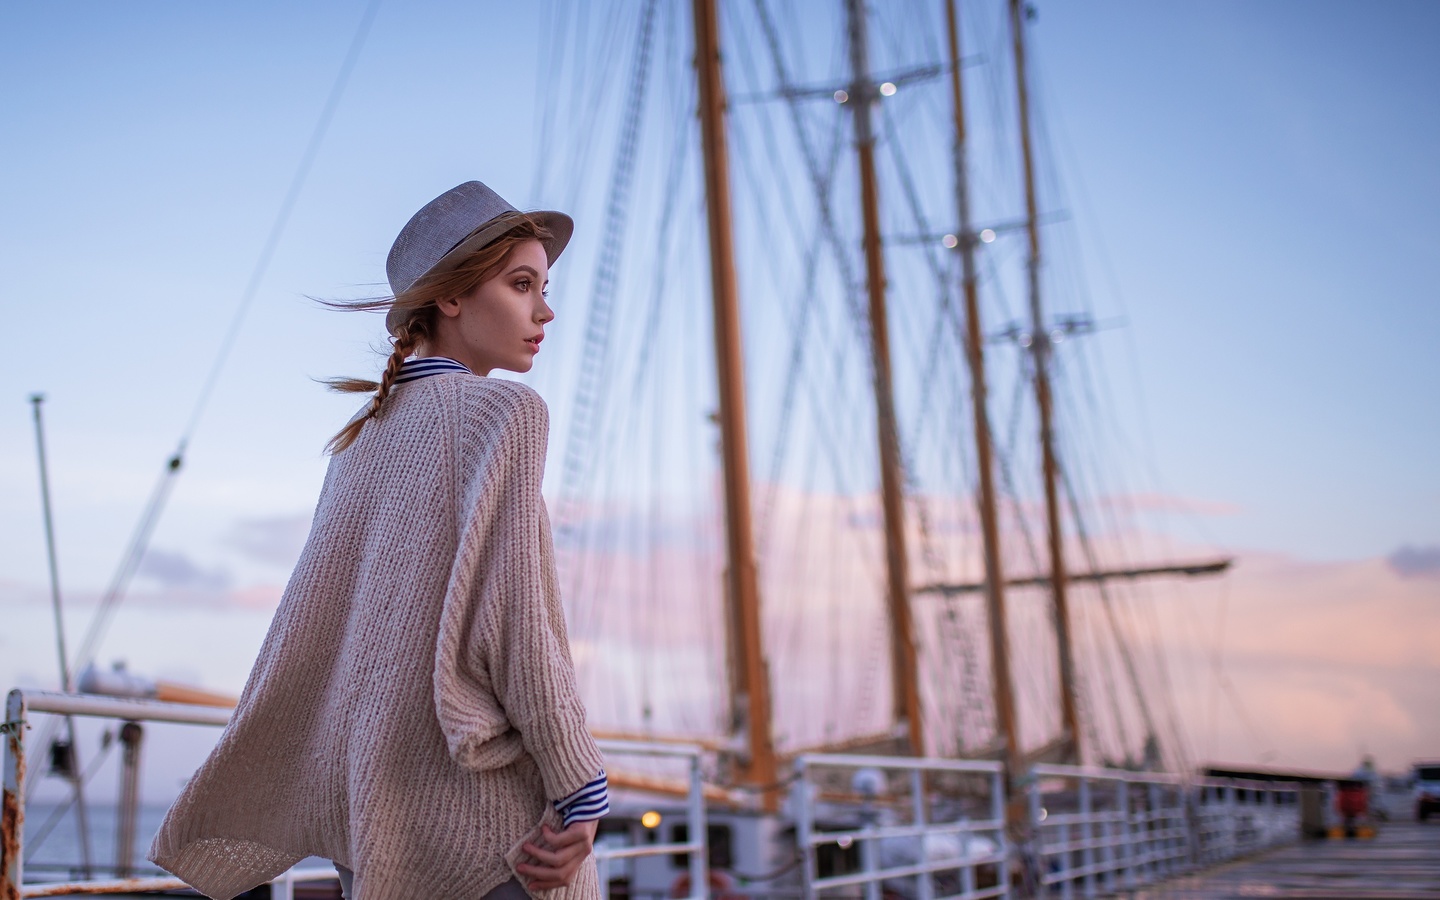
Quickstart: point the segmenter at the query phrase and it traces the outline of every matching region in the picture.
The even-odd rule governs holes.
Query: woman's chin
[[[497,367],[510,371],[522,374],[530,371],[533,367],[535,360],[533,355],[529,355],[522,359],[519,358]]]

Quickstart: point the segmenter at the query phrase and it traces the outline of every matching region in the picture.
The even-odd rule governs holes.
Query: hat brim
[[[514,222],[502,220],[483,225],[464,239],[416,279],[412,286],[428,277],[451,270],[467,257],[500,237],[515,227]],[[573,219],[567,214],[556,211],[535,211],[526,213],[541,224],[552,236],[541,242],[546,252],[548,265],[552,267],[567,245],[573,233],[574,226]],[[387,330],[393,334],[398,326],[414,312],[392,307],[387,314],[386,321]]]

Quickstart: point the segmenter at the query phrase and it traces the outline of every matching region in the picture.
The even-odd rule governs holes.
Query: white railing
[[[42,713],[118,719],[133,722],[161,722],[224,727],[231,713],[225,709],[127,698],[16,689],[9,693],[0,732],[4,733],[3,814],[0,818],[0,900],[83,894],[114,894],[182,889],[188,885],[172,876],[84,880],[31,884],[23,883],[23,838],[26,761],[24,738],[28,713]],[[700,764],[701,748],[605,740],[596,742],[607,756],[655,756],[685,759],[689,762],[688,808],[696,837],[688,842],[634,846],[596,846],[602,891],[608,900],[608,870],[611,860],[637,856],[688,853],[693,900],[703,900],[707,883],[703,793]],[[295,883],[338,878],[334,867],[292,868],[270,882],[274,900],[291,900]]]
[[[1037,765],[1031,768],[1028,796],[1032,859],[1045,894],[1057,892],[1066,900],[1078,895],[1089,898],[1141,886],[1172,876],[1188,868],[1191,855],[1187,810],[1188,790],[1183,780],[1169,775],[1054,765]]]
[[[1198,864],[1209,865],[1249,854],[1294,840],[1299,835],[1300,823],[1299,788],[1296,784],[1208,778],[1197,782],[1194,815],[1194,856]]]
[[[638,857],[667,855],[684,853],[688,855],[688,869],[690,880],[690,893],[686,900],[705,900],[708,893],[708,860],[706,815],[701,765],[702,749],[696,746],[611,740],[596,741],[606,757],[640,756],[678,758],[688,761],[687,807],[689,840],[684,842],[635,844],[618,846],[609,844],[597,844],[595,851],[603,900],[609,900],[609,881],[612,861]]]
[[[1076,896],[1093,898],[1150,885],[1199,866],[1211,865],[1299,839],[1299,791],[1295,784],[1223,779],[1184,780],[1171,775],[1038,764],[1030,770],[1029,798],[1030,854],[1043,893],[1069,900]]]
[[[886,889],[915,900],[977,900],[1009,897],[1008,848],[1005,833],[1005,789],[1003,767],[996,762],[807,753],[796,758],[792,804],[802,871],[802,898],[816,900],[827,892],[848,896],[855,887],[862,888],[864,900],[879,900]],[[983,805],[980,818],[968,817],[963,803],[952,800],[948,812],[938,803],[933,789],[927,789],[926,777],[977,782]],[[816,771],[829,769],[861,774],[853,792],[843,801],[825,805]],[[853,846],[861,857],[859,871],[820,875],[819,849],[834,846],[835,858]],[[826,813],[838,820],[858,819],[859,826],[820,831],[818,818]]]
[[[801,898],[809,900],[830,896],[879,900],[887,890],[910,900],[978,900],[1010,896],[1011,846],[1006,837],[1006,788],[1003,767],[997,762],[808,753],[796,758],[791,802],[801,866]],[[1171,775],[1038,764],[1029,771],[1027,792],[1029,841],[1018,849],[1041,895],[1090,898],[1148,885],[1198,866],[1215,864],[1296,839],[1299,834],[1299,789],[1293,784],[1214,779],[1187,781]],[[231,714],[225,709],[104,696],[15,690],[9,694],[0,733],[4,738],[4,801],[0,829],[0,900],[77,894],[110,894],[180,889],[185,884],[172,876],[23,884],[23,843],[26,716],[30,712],[223,727]],[[608,900],[611,869],[619,860],[686,853],[691,887],[686,900],[705,900],[710,882],[700,747],[606,740],[598,742],[607,757],[662,757],[687,763],[688,841],[616,846],[611,835],[594,848],[603,897]],[[331,867],[293,868],[271,882],[274,898],[291,900],[295,883],[336,878]],[[822,774],[871,770],[832,797],[820,794]],[[832,871],[820,874],[823,847]]]

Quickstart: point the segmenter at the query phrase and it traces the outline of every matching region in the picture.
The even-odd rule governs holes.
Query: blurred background
[[[319,2],[234,5],[72,3],[0,6],[0,272],[16,377],[0,414],[0,685],[59,685],[30,395],[42,392],[61,587],[72,654],[88,632],[97,664],[238,693],[304,540],[327,460],[321,448],[358,405],[316,379],[378,372],[385,346],[378,316],[327,311],[315,299],[383,295],[385,252],[411,213],[453,184],[480,178],[520,208],[565,209],[578,220],[574,243],[552,273],[553,324],[529,382],[553,410],[548,481],[576,656],[597,726],[710,736],[724,731],[723,532],[705,212],[688,5],[639,0],[521,4]],[[1076,570],[1233,558],[1219,577],[1075,587],[1072,606],[1088,760],[1134,762],[1151,735],[1171,769],[1210,762],[1345,771],[1369,753],[1386,772],[1440,752],[1440,364],[1434,248],[1440,241],[1439,7],[1418,2],[1033,3],[1026,27],[1043,304],[1056,335],[1053,358],[1066,553]],[[843,4],[760,0],[721,4],[758,561],[781,749],[840,741],[882,730],[890,714],[879,487],[851,105],[835,96],[852,84]],[[895,87],[875,104],[880,205],[912,585],[982,579],[975,505],[975,450],[960,303],[953,137],[942,2],[877,3],[869,15],[870,68]],[[1006,573],[1043,576],[1045,532],[1028,316],[1026,210],[1009,20],[1003,2],[961,4],[973,220],[993,233],[977,247]],[[914,599],[929,749],[949,755],[981,752],[996,739],[983,602],[976,594]],[[1054,628],[1044,586],[1013,590],[1009,637],[1025,745],[1042,746],[1058,727]],[[167,802],[215,739],[208,730],[155,727],[142,786],[151,803]],[[159,481],[170,492],[119,599],[93,626]],[[184,468],[167,480],[166,462],[183,440]]]

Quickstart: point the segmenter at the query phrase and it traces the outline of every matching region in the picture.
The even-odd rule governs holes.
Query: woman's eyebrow
[[[538,278],[538,272],[534,268],[524,264],[522,264],[505,273],[507,275],[522,271],[529,274],[533,277]]]

